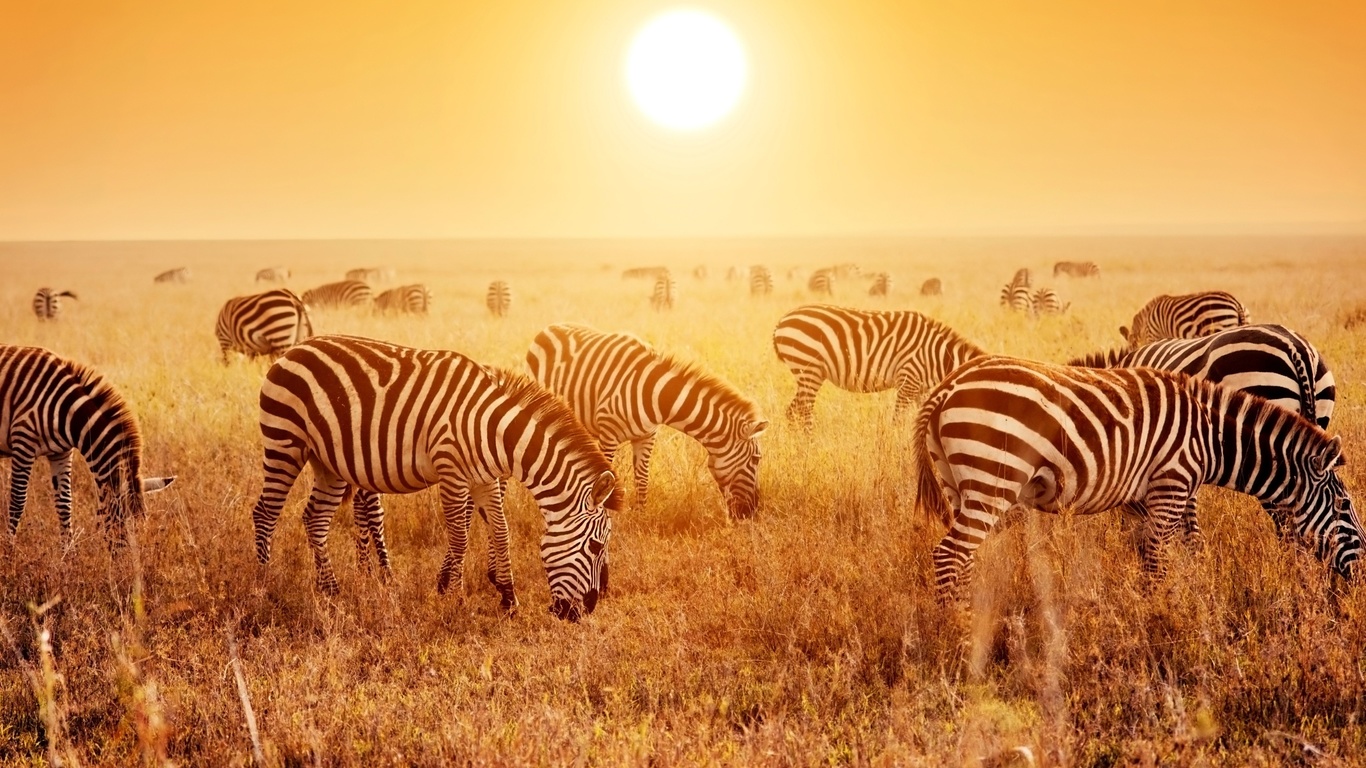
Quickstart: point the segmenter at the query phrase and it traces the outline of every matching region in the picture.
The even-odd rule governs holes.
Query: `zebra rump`
[[[391,312],[426,315],[429,311],[432,296],[430,290],[423,284],[410,284],[385,291],[377,296],[375,300],[376,309],[382,312]]]
[[[1158,340],[1173,338],[1197,338],[1230,328],[1249,324],[1249,313],[1237,298],[1226,292],[1216,291],[1175,296],[1161,295],[1148,302],[1134,317],[1129,327],[1121,326],[1120,332],[1133,348]]]
[[[676,282],[667,272],[657,278],[653,286],[650,302],[652,307],[656,310],[672,309],[675,303],[676,291]]]
[[[943,292],[942,281],[938,278],[931,278],[922,283],[920,290],[920,295],[925,296],[940,296]]]
[[[512,300],[510,287],[507,282],[499,280],[490,283],[486,295],[486,306],[490,313],[497,317],[504,317],[509,313]]]
[[[279,355],[292,346],[310,337],[314,333],[306,304],[292,291],[282,288],[251,295],[232,298],[225,302],[218,316],[215,332],[221,350],[223,363],[227,364],[229,351],[236,351],[250,357]]]
[[[68,291],[56,292],[49,288],[43,287],[36,292],[32,305],[36,317],[40,320],[55,320],[62,313],[62,298],[77,299],[76,293]]]

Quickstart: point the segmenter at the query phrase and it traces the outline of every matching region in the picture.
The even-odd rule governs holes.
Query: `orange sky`
[[[616,0],[525,0],[364,3],[0,0],[0,240],[139,238],[778,236],[1000,233],[1366,231],[1366,3],[1360,0],[1010,1],[723,0],[690,4],[726,17],[747,43],[752,79],[739,111],[707,133],[679,136],[650,125],[627,100],[620,66],[632,30],[671,3]]]

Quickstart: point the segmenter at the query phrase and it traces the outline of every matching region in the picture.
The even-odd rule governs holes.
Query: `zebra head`
[[[145,495],[163,490],[175,481],[175,476],[163,477],[135,478],[131,485],[127,480],[129,473],[125,471],[120,471],[107,478],[97,478],[98,494],[98,504],[97,511],[100,519],[119,533],[117,541],[123,540],[125,522],[130,518],[137,519],[145,517]]]
[[[1319,452],[1298,463],[1302,465],[1301,489],[1288,502],[1277,505],[1278,516],[1290,522],[1299,537],[1310,544],[1319,558],[1329,563],[1340,576],[1350,579],[1362,550],[1362,527],[1351,497],[1336,470],[1345,464],[1339,437],[1333,436]]]
[[[757,439],[768,427],[768,421],[747,419],[737,422],[728,432],[726,442],[717,450],[709,451],[708,467],[721,490],[730,516],[734,519],[753,517],[758,505],[757,472],[762,453]]]
[[[565,515],[555,520],[548,520],[547,529],[541,540],[541,550],[548,576],[552,600],[549,612],[562,620],[578,622],[584,613],[593,613],[600,595],[606,592],[608,581],[608,563],[607,546],[611,531],[611,513],[620,505],[620,494],[616,493],[616,479],[611,471],[603,471],[591,482],[577,489],[575,506]]]

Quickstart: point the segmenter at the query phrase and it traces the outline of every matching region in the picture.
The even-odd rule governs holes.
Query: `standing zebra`
[[[278,266],[261,269],[257,272],[255,278],[255,282],[272,282],[283,283],[288,281],[292,275],[291,271],[286,267]]]
[[[943,292],[942,281],[938,278],[930,278],[923,283],[920,289],[921,296],[941,296]]]
[[[650,299],[651,305],[655,310],[673,309],[677,290],[676,281],[666,272],[655,279]]]
[[[256,294],[229,299],[223,306],[218,316],[215,333],[221,349],[223,365],[228,363],[230,349],[250,357],[281,355],[286,349],[313,335],[313,329],[307,307],[295,293],[288,289],[280,288]]]
[[[36,293],[32,303],[33,311],[39,320],[56,320],[62,312],[62,298],[78,299],[75,293],[69,291],[55,292],[50,288],[42,287]]]
[[[869,296],[880,296],[885,297],[890,295],[893,284],[891,276],[886,272],[878,272],[873,275],[873,281],[869,288],[868,292]]]
[[[1120,327],[1120,334],[1135,348],[1154,341],[1171,338],[1197,338],[1230,328],[1249,324],[1249,313],[1239,300],[1227,292],[1217,291],[1176,296],[1164,295],[1154,298],[1134,316],[1131,327]]]
[[[383,312],[392,312],[427,315],[429,311],[432,295],[429,289],[423,284],[411,284],[388,290],[378,295],[375,300],[376,309]]]
[[[1062,314],[1070,307],[1070,303],[1064,304],[1055,290],[1050,288],[1039,288],[1030,298],[1030,309],[1036,315],[1047,315]]]
[[[1081,262],[1061,261],[1054,264],[1053,276],[1066,275],[1073,277],[1100,277],[1099,267],[1093,262],[1089,261]]]
[[[653,280],[661,276],[670,274],[668,268],[660,266],[653,266],[651,267],[637,267],[624,270],[622,274],[623,279],[648,279]]]
[[[1208,483],[1255,495],[1343,575],[1350,575],[1361,549],[1361,527],[1351,500],[1334,469],[1342,463],[1341,442],[1303,418],[1250,394],[1180,374],[1143,368],[1093,370],[987,356],[960,367],[930,394],[916,421],[915,444],[919,506],[950,529],[932,553],[936,583],[942,600],[961,595],[978,546],[1003,517],[1016,508],[1094,514],[1123,504],[1141,505],[1149,517],[1142,553],[1146,568],[1154,574],[1163,571],[1163,550],[1199,487]]]
[[[864,393],[878,392],[895,387],[897,391],[894,419],[960,364],[986,353],[947,326],[927,316],[912,311],[871,311],[827,305],[806,305],[783,316],[774,330],[774,345],[777,356],[797,378],[797,391],[786,412],[787,418],[809,430],[812,424],[814,400],[825,380],[848,391]]]
[[[828,296],[833,295],[833,288],[835,279],[835,275],[831,269],[820,269],[812,273],[808,280],[808,289],[815,294]]]
[[[1033,308],[1033,300],[1030,290],[1032,278],[1029,268],[1021,268],[1015,273],[1010,282],[1005,285],[1001,292],[1000,299],[1000,305],[1018,312],[1031,312]]]
[[[98,491],[98,515],[103,525],[113,528],[110,544],[121,542],[126,536],[125,522],[129,516],[144,516],[144,494],[167,488],[175,477],[141,478],[141,438],[135,418],[123,398],[97,371],[37,347],[0,346],[0,457],[12,458],[8,532],[11,539],[15,536],[27,498],[30,473],[37,458],[46,456],[50,465],[56,507],[64,536],[71,533],[71,475],[73,450],[80,453],[93,474]]]
[[[346,280],[327,284],[304,292],[301,300],[311,307],[351,307],[372,304],[373,292],[369,285],[364,282],[355,280]]]
[[[174,283],[181,284],[188,283],[190,279],[190,271],[188,267],[182,267],[165,271],[154,276],[154,283]]]
[[[348,270],[345,274],[345,279],[350,281],[375,282],[379,282],[384,276],[384,271],[376,267],[374,268],[359,268]]]
[[[414,349],[356,337],[322,335],[294,347],[270,367],[260,393],[264,483],[253,513],[257,559],[269,562],[272,537],[288,493],[306,463],[314,468],[314,484],[303,516],[316,567],[318,589],[335,594],[338,585],[325,546],[333,513],[351,490],[369,491],[356,505],[378,513],[373,493],[412,493],[438,484],[449,544],[437,582],[439,592],[461,584],[467,532],[473,508],[495,525],[494,546],[500,550],[489,572],[508,610],[516,605],[502,504],[501,480],[513,476],[529,490],[544,514],[547,529],[540,545],[552,597],[552,614],[571,621],[592,610],[607,582],[607,545],[611,529],[609,510],[618,509],[615,479],[601,450],[560,400],[523,375],[482,366],[455,352]],[[363,547],[371,538],[385,563],[382,519],[368,518],[360,523]]]
[[[512,300],[512,294],[508,283],[501,280],[490,282],[486,296],[486,306],[491,314],[497,317],[504,317],[509,313]]]
[[[631,442],[636,491],[635,506],[644,507],[648,484],[649,463],[659,426],[671,426],[699,442],[709,452],[708,466],[734,519],[752,516],[757,506],[757,473],[760,451],[757,439],[768,426],[757,406],[729,385],[694,366],[661,355],[639,339],[626,333],[604,333],[583,326],[556,324],[537,334],[526,356],[531,376],[565,400],[592,436],[598,438],[609,458],[622,443]]]
[[[771,295],[773,288],[773,276],[769,269],[765,266],[760,265],[750,266],[749,275],[749,282],[750,292],[752,296],[764,296]]]

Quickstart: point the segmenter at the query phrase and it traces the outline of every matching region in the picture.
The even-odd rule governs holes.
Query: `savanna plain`
[[[0,545],[0,764],[251,764],[257,747],[266,765],[544,764],[935,765],[1351,765],[1366,762],[1366,588],[1335,580],[1311,553],[1282,538],[1252,498],[1211,488],[1199,496],[1205,548],[1176,547],[1167,577],[1152,584],[1136,558],[1133,523],[1121,514],[1036,516],[990,539],[979,555],[970,611],[937,603],[929,555],[944,529],[916,510],[909,424],[892,423],[892,397],[821,389],[810,436],[782,418],[795,384],[772,350],[772,327],[787,310],[818,299],[805,289],[809,270],[847,261],[894,276],[892,296],[869,298],[864,278],[839,281],[832,303],[926,312],[990,351],[1055,362],[1122,343],[1118,330],[1153,295],[1221,289],[1240,297],[1256,321],[1288,325],[1315,343],[1337,376],[1338,400],[1332,428],[1346,443],[1345,483],[1366,506],[1366,335],[1346,325],[1366,301],[1366,242],[1359,239],[1078,239],[592,243],[406,242],[0,244],[0,336],[6,344],[39,345],[100,369],[130,401],[144,433],[144,473],[179,476],[133,527],[133,545],[111,553],[95,520],[93,481],[77,460],[74,540],[63,543],[42,461],[17,538]],[[296,292],[337,279],[350,267],[393,266],[399,283],[425,282],[436,297],[429,317],[381,316],[367,310],[314,312],[316,332],[366,335],[407,345],[458,350],[482,362],[521,369],[532,336],[560,320],[637,333],[660,350],[702,365],[757,402],[772,425],[763,437],[758,515],[729,521],[698,444],[666,430],[655,449],[649,501],[614,518],[611,593],[578,625],[554,620],[537,546],[543,519],[525,490],[508,495],[520,611],[507,617],[483,574],[483,525],[475,523],[461,591],[438,596],[434,581],[446,543],[435,491],[386,499],[392,580],[356,568],[353,525],[344,507],[329,540],[342,588],[335,598],[318,593],[300,519],[310,475],[306,470],[287,504],[269,565],[256,564],[250,514],[262,481],[257,395],[268,361],[221,361],[212,329],[224,299],[254,292],[257,268],[289,265]],[[999,288],[1022,266],[1072,304],[1065,315],[1032,319],[998,307]],[[625,267],[669,265],[680,287],[673,311],[653,311],[646,282],[621,278]],[[39,324],[29,302],[42,285],[77,293],[58,322]],[[755,298],[726,269],[765,263],[777,282],[772,296]],[[483,293],[492,279],[508,280],[515,295],[508,318],[489,317]],[[1100,279],[1052,277],[1053,262],[1095,260]],[[193,270],[188,285],[153,285],[154,274],[181,265]],[[921,281],[941,277],[943,297],[918,296]],[[616,462],[629,490],[629,449]]]

